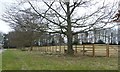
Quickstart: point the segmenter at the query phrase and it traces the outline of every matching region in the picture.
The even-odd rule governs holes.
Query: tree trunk
[[[31,52],[33,50],[33,46],[31,46],[30,49]]]
[[[74,53],[72,45],[73,40],[71,39],[73,39],[72,32],[71,28],[72,28],[71,23],[71,19],[70,15],[71,17],[70,12],[70,5],[69,7],[70,2],[66,2],[67,8],[67,15],[66,13],[67,17],[67,47],[68,45],[67,54],[69,55],[73,55]]]
[[[98,42],[97,41],[96,34],[97,34],[95,29],[94,31],[94,43]]]
[[[68,48],[67,53],[69,55],[73,55],[74,53],[72,45],[72,34],[68,34],[67,37],[67,44]]]
[[[107,43],[107,31],[105,29],[105,43]]]
[[[113,33],[111,31],[111,45],[113,42]]]
[[[101,37],[100,32],[99,30],[99,39],[98,39],[99,41],[101,39],[100,35]]]
[[[33,45],[31,41],[30,50],[31,52],[33,49]]]

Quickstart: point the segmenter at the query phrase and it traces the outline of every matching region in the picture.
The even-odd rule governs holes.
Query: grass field
[[[2,69],[2,54],[0,54],[0,72]]]
[[[42,54],[38,51],[31,51],[33,52],[28,51],[12,50],[5,50],[7,51],[3,52],[2,57],[2,69],[5,70],[117,70],[118,68],[118,61],[117,57],[95,57],[83,56],[79,56],[73,57],[61,55],[54,55]]]

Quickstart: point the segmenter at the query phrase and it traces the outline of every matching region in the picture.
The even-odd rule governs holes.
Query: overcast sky
[[[0,0],[0,18],[2,18],[2,16],[1,16],[5,11],[5,7],[10,5],[10,4],[14,2],[14,0]],[[0,32],[9,33],[7,32],[11,31],[11,29],[8,24],[8,23],[3,22],[5,21],[0,20]]]
[[[6,8],[5,7],[10,5],[11,4],[15,2],[15,0],[0,0],[0,18],[2,18],[2,16],[1,16],[5,11]],[[9,26],[8,23],[3,22],[5,21],[0,20],[0,32],[8,33],[8,32],[12,30]],[[107,0],[110,1],[115,1],[113,0]]]

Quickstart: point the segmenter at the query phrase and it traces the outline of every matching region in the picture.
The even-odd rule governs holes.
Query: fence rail
[[[113,52],[116,53],[118,52],[118,45],[114,45],[102,44],[90,44],[88,45],[84,44],[82,45],[73,45],[74,54],[77,54],[82,53],[82,55],[86,55],[86,53],[88,53],[92,54],[93,57],[95,57],[97,53],[102,52],[100,53],[106,54],[104,56],[108,57],[111,55],[109,54]],[[32,49],[35,50],[46,53],[50,53],[65,54],[66,53],[67,47],[66,45],[61,46],[57,45],[59,46],[50,46],[36,47]]]

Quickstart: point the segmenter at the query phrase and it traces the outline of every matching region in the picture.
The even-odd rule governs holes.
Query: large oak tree
[[[56,0],[52,0],[48,1],[44,0],[40,1],[36,0],[35,1],[29,0],[26,1],[26,0],[21,2],[22,6],[24,4],[29,4],[30,8],[33,11],[27,11],[24,9],[18,11],[21,11],[29,14],[30,13],[34,14],[33,17],[35,16],[36,17],[41,18],[40,22],[42,23],[40,24],[46,24],[47,28],[48,28],[47,31],[51,33],[58,33],[63,34],[67,36],[67,45],[68,47],[67,54],[72,55],[73,55],[73,48],[72,46],[74,34],[75,35],[79,33],[85,33],[89,31],[99,30],[107,28],[105,27],[110,24],[111,17],[112,17],[115,11],[114,12],[115,7],[115,3],[111,3],[107,2],[104,0],[99,0],[99,2],[95,0],[73,0],[73,2],[72,2],[69,0],[65,0],[58,2]]]

